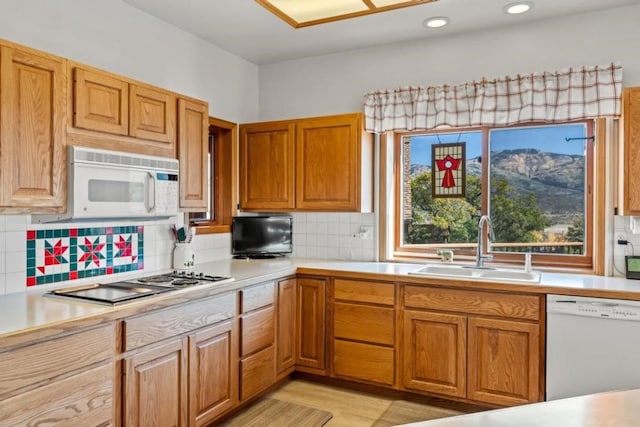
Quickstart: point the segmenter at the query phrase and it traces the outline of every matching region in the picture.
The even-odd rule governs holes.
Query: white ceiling
[[[435,2],[357,18],[297,29],[293,28],[252,0],[122,0],[128,4],[198,36],[219,47],[251,62],[259,65],[321,55],[403,41],[423,39],[427,42],[437,43],[437,38],[459,33],[519,24],[560,16],[577,14],[635,4],[640,4],[640,0],[534,0],[535,6],[530,12],[520,15],[508,15],[503,12],[504,5],[515,0],[439,0]],[[451,22],[445,28],[435,29],[424,28],[422,24],[424,19],[433,16],[448,16]]]

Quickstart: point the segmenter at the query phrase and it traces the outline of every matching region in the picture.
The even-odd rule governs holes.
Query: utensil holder
[[[173,254],[173,268],[176,270],[188,270],[193,268],[195,263],[195,255],[193,247],[190,243],[176,243]]]

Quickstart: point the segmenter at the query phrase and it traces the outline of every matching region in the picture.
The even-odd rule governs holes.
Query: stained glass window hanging
[[[440,144],[436,144],[432,145],[432,163],[431,167],[432,181],[432,198],[460,198],[465,196],[466,159],[465,156],[465,142],[456,142],[458,143]]]

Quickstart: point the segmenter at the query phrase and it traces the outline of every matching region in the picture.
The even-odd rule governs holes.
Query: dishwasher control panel
[[[555,295],[548,295],[547,300],[547,313],[561,313],[569,315],[575,315],[591,317],[597,317],[628,320],[640,320],[640,302],[636,301],[617,300],[598,298]]]

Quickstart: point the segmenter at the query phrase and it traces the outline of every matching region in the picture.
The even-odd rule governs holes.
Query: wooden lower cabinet
[[[405,304],[411,304],[416,307],[433,308],[449,312],[409,309],[404,310],[403,369],[403,385],[407,389],[466,399],[477,402],[508,406],[542,401],[540,356],[541,342],[541,325],[538,319],[540,304],[539,297],[528,295],[495,293],[471,290],[449,290],[442,288],[425,288],[423,294],[418,287],[409,287],[405,292]],[[502,318],[496,318],[498,313]]]
[[[113,364],[109,363],[26,392],[5,400],[0,401],[0,426],[29,426],[52,425],[79,426],[99,426],[113,425]]]
[[[296,278],[281,280],[277,283],[277,302],[276,361],[276,373],[281,374],[287,370],[292,369],[295,363],[296,315]]]
[[[254,396],[267,388],[275,382],[274,349],[272,345],[260,351],[245,358],[241,359],[240,364],[241,379],[240,388],[240,400],[244,401]]]
[[[514,405],[540,401],[539,380],[540,376],[539,367],[540,338],[538,325],[522,322],[469,317],[468,325],[468,398],[489,403],[503,405]]]
[[[188,345],[187,338],[178,338],[153,348],[146,350],[124,359],[124,388],[125,392],[124,407],[124,425],[128,427],[139,427],[143,426],[156,427],[172,427],[187,426],[188,418],[188,378],[187,374],[188,364]]]
[[[235,319],[204,329],[189,336],[189,361],[190,381],[189,385],[190,401],[189,417],[190,425],[197,426],[205,425],[235,406],[238,400],[238,378],[235,366],[237,359],[237,341],[235,329]]]
[[[404,314],[404,334],[403,385],[408,389],[430,392],[449,396],[466,397],[466,349],[467,343],[466,334],[466,317],[459,315],[425,312],[406,310]]]
[[[275,383],[276,377],[276,363],[275,336],[276,322],[275,299],[275,283],[270,281],[240,290],[240,305],[241,309],[240,326],[239,377],[240,375],[239,397],[242,402],[253,397]]]
[[[302,277],[297,279],[298,289],[297,287],[296,341],[297,346],[296,353],[296,367],[306,371],[305,368],[312,368],[308,372],[321,373],[325,368],[325,298],[326,280],[322,279]]]
[[[334,340],[333,349],[333,372],[335,376],[354,379],[379,384],[390,386],[394,385],[394,348],[363,343],[340,340]]]

